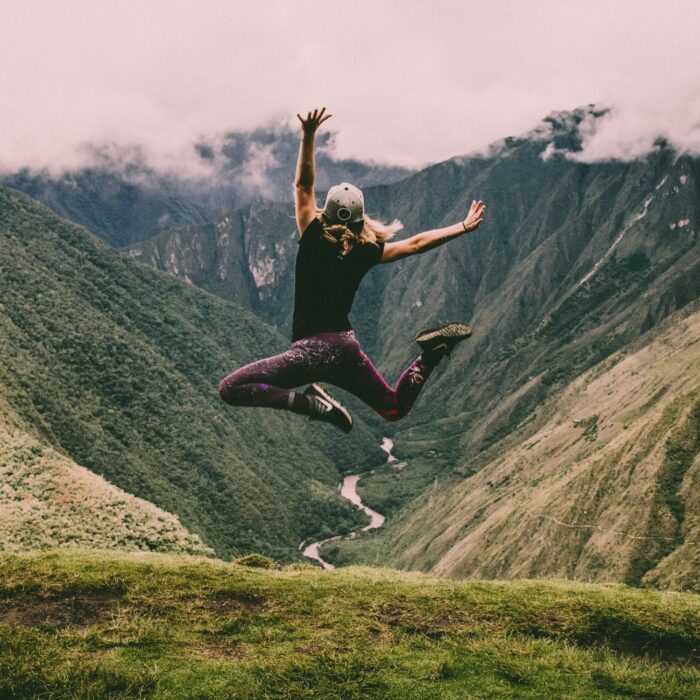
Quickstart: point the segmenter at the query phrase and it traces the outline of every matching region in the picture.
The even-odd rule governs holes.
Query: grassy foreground
[[[156,697],[161,698],[587,698],[700,698],[700,596],[637,590],[618,585],[609,586],[550,581],[456,582],[385,570],[353,568],[326,572],[305,565],[267,570],[195,557],[151,554],[122,554],[74,550],[0,557],[0,698]]]

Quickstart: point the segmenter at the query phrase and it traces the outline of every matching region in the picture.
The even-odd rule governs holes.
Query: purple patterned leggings
[[[399,378],[395,389],[391,388],[376,370],[356,339],[353,331],[320,333],[297,340],[287,351],[249,364],[231,373],[220,382],[219,391],[222,399],[231,405],[265,407],[291,410],[302,414],[307,403],[289,389],[314,382],[330,383],[357,396],[388,421],[400,420],[409,413],[434,365],[426,361],[422,355],[415,359]]]

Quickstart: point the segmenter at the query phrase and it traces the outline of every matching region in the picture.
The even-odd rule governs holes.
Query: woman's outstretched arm
[[[299,153],[295,181],[295,211],[298,230],[301,235],[316,215],[316,203],[314,189],[315,166],[314,157],[314,150],[315,132],[321,124],[333,115],[324,115],[325,107],[320,110],[309,112],[306,119],[297,114],[302,126],[302,136]]]
[[[483,220],[486,205],[481,200],[472,202],[468,215],[463,221],[448,227],[422,232],[402,241],[385,243],[383,254],[380,263],[392,262],[411,255],[422,253],[445,243],[451,239],[460,236],[477,228]]]

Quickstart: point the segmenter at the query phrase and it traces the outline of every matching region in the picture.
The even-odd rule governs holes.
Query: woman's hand
[[[480,224],[482,222],[485,210],[485,206],[481,200],[477,201],[473,200],[467,217],[463,220],[462,225],[466,232],[472,231],[477,228]]]
[[[301,123],[304,135],[314,135],[320,124],[329,119],[332,115],[330,114],[323,116],[326,108],[324,106],[320,111],[316,109],[312,112],[309,112],[306,119],[303,119],[298,113],[297,116]]]

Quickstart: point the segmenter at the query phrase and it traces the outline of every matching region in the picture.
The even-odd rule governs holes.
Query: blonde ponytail
[[[379,241],[387,241],[403,228],[403,224],[398,219],[394,219],[390,224],[385,224],[380,221],[365,215],[363,229],[358,233],[353,232],[348,226],[341,224],[329,225],[324,223],[322,217],[323,235],[329,241],[342,247],[342,255],[348,254],[356,244],[375,243]]]

